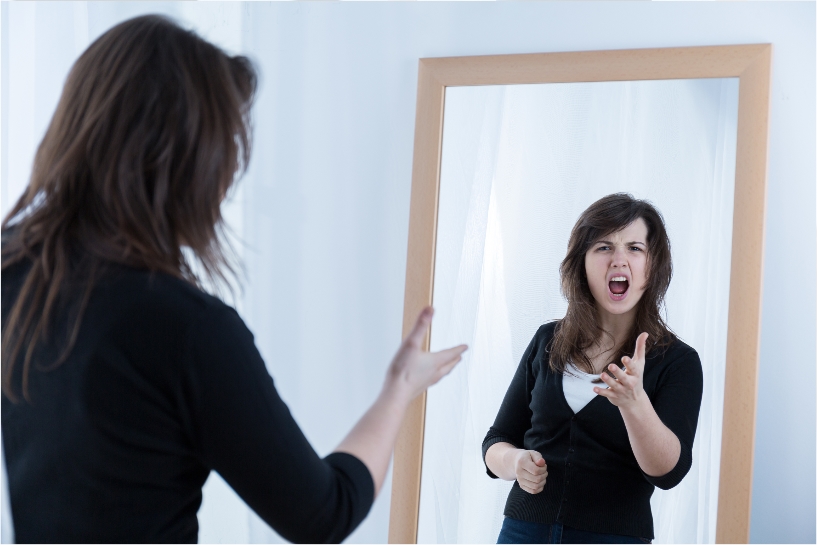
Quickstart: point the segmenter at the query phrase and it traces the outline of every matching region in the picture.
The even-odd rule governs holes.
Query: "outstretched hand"
[[[607,388],[594,387],[594,392],[606,398],[619,408],[625,408],[640,401],[644,395],[643,384],[643,374],[645,363],[646,342],[649,334],[645,332],[638,336],[633,357],[624,356],[621,361],[625,368],[623,369],[614,364],[610,364],[608,368],[615,378],[606,373],[601,373],[601,380],[609,387]]]
[[[433,307],[426,307],[421,312],[417,319],[413,328],[403,341],[389,368],[388,379],[391,385],[406,393],[410,398],[414,398],[451,371],[461,359],[462,353],[467,349],[467,345],[461,345],[434,353],[423,350],[422,345],[433,315]]]
[[[362,461],[370,471],[375,484],[375,494],[379,492],[383,484],[400,427],[411,399],[438,381],[458,363],[467,347],[464,345],[434,353],[423,350],[423,342],[433,314],[432,307],[426,307],[420,314],[410,333],[406,336],[389,367],[383,390],[375,402],[335,450],[352,454]]]

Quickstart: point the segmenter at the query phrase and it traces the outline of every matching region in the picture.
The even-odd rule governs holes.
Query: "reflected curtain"
[[[658,543],[714,543],[719,471],[734,180],[738,81],[734,79],[609,82],[448,88],[446,94],[434,288],[435,322],[430,339],[433,350],[466,341],[471,347],[460,366],[428,394],[418,536],[419,543],[496,542],[510,483],[487,478],[480,449],[527,343],[541,324],[564,316],[567,304],[559,292],[559,264],[565,255],[570,231],[581,212],[599,197],[619,191],[652,201],[663,214],[672,245],[674,276],[666,298],[666,320],[679,337],[698,351],[704,370],[704,393],[694,446],[692,468],[680,485],[668,491],[656,490],[651,501]]]

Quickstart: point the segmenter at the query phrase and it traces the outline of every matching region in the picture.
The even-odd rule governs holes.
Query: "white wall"
[[[816,285],[815,148],[815,4],[810,2],[784,3],[509,2],[505,3],[249,3],[236,7],[210,3],[188,5],[88,3],[65,7],[55,3],[36,4],[36,10],[2,3],[2,207],[5,211],[27,172],[26,165],[53,109],[69,62],[75,55],[76,34],[47,32],[48,26],[76,16],[81,33],[84,9],[87,35],[93,38],[109,26],[136,13],[163,11],[198,20],[206,36],[238,46],[258,61],[263,81],[255,112],[256,146],[250,171],[228,212],[248,243],[244,250],[248,280],[239,308],[252,330],[279,389],[319,453],[328,454],[373,400],[389,360],[400,340],[418,57],[771,42],[774,50],[766,251],[751,542],[815,542],[815,317]],[[217,479],[211,479],[201,513],[203,541],[274,540]],[[384,542],[387,538],[389,490],[388,482],[370,515],[349,542]],[[30,56],[57,58],[64,71],[38,72]],[[37,106],[22,111],[15,106],[24,92],[19,85],[37,94]],[[241,19],[241,41],[223,25]],[[10,35],[27,47],[8,48]]]

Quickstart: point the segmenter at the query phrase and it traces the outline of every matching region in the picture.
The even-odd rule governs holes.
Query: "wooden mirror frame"
[[[403,327],[403,336],[409,332],[421,308],[432,303],[445,91],[448,86],[459,86],[713,78],[739,77],[739,94],[735,185],[722,440],[716,535],[716,543],[748,543],[749,535],[759,353],[770,93],[771,44],[551,53],[419,59],[419,70]],[[417,543],[426,397],[425,393],[412,402],[398,437],[394,458],[389,535],[389,543]],[[426,335],[425,348],[430,344]]]

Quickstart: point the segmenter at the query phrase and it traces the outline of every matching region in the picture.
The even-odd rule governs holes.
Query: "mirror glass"
[[[671,242],[674,273],[666,299],[665,318],[671,329],[700,354],[704,372],[704,391],[690,471],[678,486],[668,491],[656,490],[652,498],[656,542],[714,543],[719,471],[731,251],[738,94],[738,78],[669,80],[451,87],[446,89],[433,301],[436,311],[431,333],[432,351],[465,342],[471,347],[457,368],[427,394],[418,535],[418,543],[454,542],[495,543],[502,523],[504,505],[512,483],[487,477],[480,448],[525,349],[541,323],[563,318],[567,305],[560,292],[559,264],[565,255],[570,231],[582,211],[599,198],[618,191],[651,201],[663,214]]]

